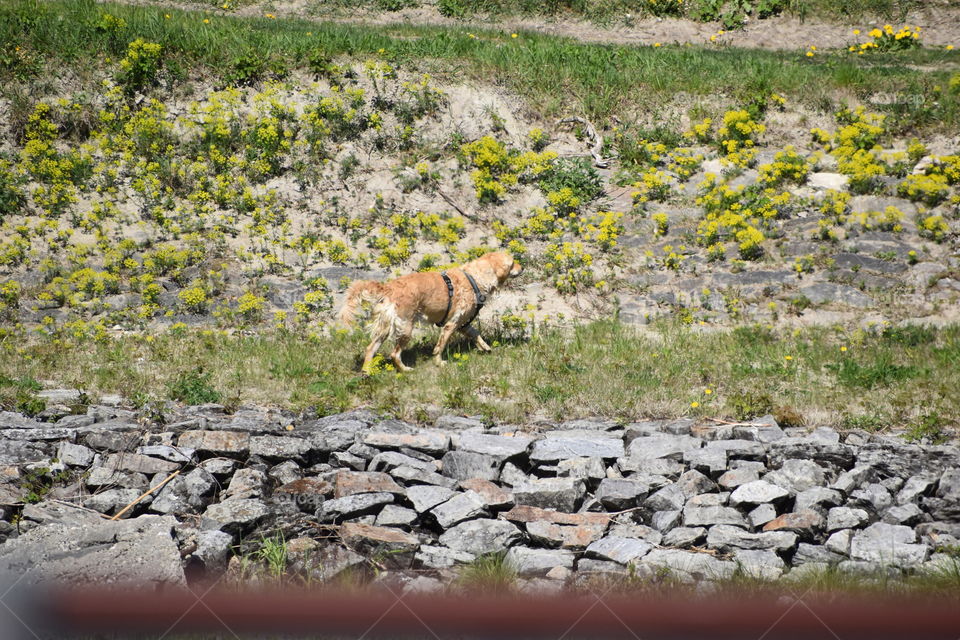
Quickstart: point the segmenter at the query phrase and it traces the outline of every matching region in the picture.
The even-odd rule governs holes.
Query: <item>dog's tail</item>
[[[345,299],[339,313],[339,320],[343,325],[348,327],[352,325],[360,305],[364,302],[368,302],[375,304],[381,300],[386,294],[386,287],[381,283],[374,281],[364,280],[352,283],[346,293]]]

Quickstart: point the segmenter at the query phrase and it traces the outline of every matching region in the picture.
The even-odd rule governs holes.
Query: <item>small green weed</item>
[[[211,373],[202,371],[202,367],[189,371],[180,373],[169,386],[169,398],[192,405],[220,402],[222,394],[211,385]]]

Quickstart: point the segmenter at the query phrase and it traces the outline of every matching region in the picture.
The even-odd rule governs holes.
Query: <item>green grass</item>
[[[7,51],[17,46],[53,67],[98,68],[104,57],[118,56],[136,36],[164,45],[167,69],[177,81],[197,77],[197,69],[216,70],[219,76],[253,51],[262,60],[280,59],[289,67],[306,67],[306,60],[319,49],[329,55],[368,56],[380,52],[391,59],[436,67],[435,71],[506,83],[546,116],[579,111],[604,122],[609,116],[641,113],[662,104],[665,97],[681,92],[704,96],[727,95],[733,104],[775,91],[816,105],[832,94],[866,96],[878,91],[895,94],[932,96],[934,85],[948,86],[949,71],[919,71],[909,65],[935,66],[946,61],[950,53],[927,50],[853,57],[841,53],[809,59],[800,53],[688,46],[645,47],[585,44],[566,38],[523,32],[515,39],[500,31],[484,30],[471,39],[463,28],[403,25],[372,27],[295,19],[244,18],[150,6],[130,6],[84,0],[13,0],[0,7],[0,50]],[[898,117],[909,124],[952,129],[960,122],[956,97],[945,93],[936,100],[901,102]],[[97,28],[105,12],[124,19],[127,26],[118,32]],[[0,70],[0,80],[16,77],[17,69]]]
[[[466,590],[502,595],[514,587],[517,580],[517,574],[515,570],[506,560],[506,552],[498,552],[479,556],[471,563],[461,569],[458,578],[458,584]]]
[[[883,415],[885,427],[915,428],[921,437],[935,428],[941,436],[960,423],[957,392],[960,384],[960,325],[934,330],[934,341],[908,347],[878,332],[847,335],[825,328],[780,333],[752,327],[703,333],[670,323],[642,333],[613,321],[599,321],[567,331],[544,329],[527,340],[504,340],[491,354],[480,354],[462,342],[449,349],[447,366],[437,367],[428,358],[436,334],[431,330],[404,354],[406,364],[416,366],[412,373],[399,374],[382,368],[370,378],[359,373],[364,336],[359,333],[309,337],[283,332],[257,336],[228,336],[216,331],[174,331],[148,337],[127,335],[76,343],[61,335],[59,339],[7,337],[0,345],[0,376],[24,375],[86,390],[88,394],[117,393],[146,402],[174,388],[171,384],[204,370],[201,391],[219,394],[228,405],[251,402],[298,408],[315,407],[324,414],[364,405],[412,420],[424,419],[429,407],[511,421],[542,415],[564,419],[586,416],[607,416],[623,419],[685,415],[742,419],[771,411],[796,411],[807,424],[860,425],[856,417]],[[912,374],[870,376],[870,386],[844,384],[841,375],[848,362],[871,371],[878,361],[909,369]],[[498,337],[496,330],[486,326],[484,332],[492,343]],[[873,418],[861,419],[880,429]]]

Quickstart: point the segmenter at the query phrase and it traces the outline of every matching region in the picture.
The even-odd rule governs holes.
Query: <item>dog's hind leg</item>
[[[401,355],[403,350],[409,342],[412,336],[413,328],[413,321],[397,320],[395,324],[395,331],[396,335],[395,346],[390,356],[399,371],[412,371],[412,368],[405,365],[402,361]]]
[[[392,331],[392,322],[381,312],[375,312],[375,318],[372,329],[372,339],[365,350],[362,368],[362,372],[369,375],[372,367],[373,359],[382,344],[390,335]]]
[[[441,365],[446,364],[442,357],[443,352],[457,327],[455,323],[447,323],[442,327],[439,339],[433,351],[433,356],[437,364]]]
[[[484,352],[489,352],[493,350],[491,348],[482,337],[477,329],[469,325],[460,328],[459,331],[475,342],[477,348]]]

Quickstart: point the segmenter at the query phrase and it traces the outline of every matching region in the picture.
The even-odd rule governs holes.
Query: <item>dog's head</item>
[[[509,278],[515,277],[521,274],[523,269],[521,264],[515,260],[511,253],[504,251],[500,251],[487,254],[481,258],[489,261],[490,266],[496,275],[498,284],[501,284]]]
[[[464,269],[486,283],[481,286],[491,291],[502,284],[508,279],[520,275],[523,269],[521,264],[515,260],[511,253],[504,251],[488,253],[465,265]]]

